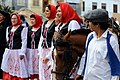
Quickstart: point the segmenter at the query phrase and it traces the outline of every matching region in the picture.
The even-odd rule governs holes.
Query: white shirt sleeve
[[[80,64],[80,66],[77,73],[78,75],[82,75],[83,69],[84,69],[85,57],[86,53],[85,55],[85,52],[81,59]]]
[[[112,76],[111,80],[119,80],[119,76]]]
[[[19,55],[25,55],[27,46],[27,39],[28,27],[24,27],[21,33],[22,44],[21,51]]]
[[[119,47],[118,40],[114,34],[112,37],[111,35],[110,42],[111,46],[113,49],[119,61],[120,61],[120,51]]]
[[[81,29],[81,28],[77,21],[75,20],[71,20],[68,26],[68,32],[71,28],[71,31],[79,29]]]

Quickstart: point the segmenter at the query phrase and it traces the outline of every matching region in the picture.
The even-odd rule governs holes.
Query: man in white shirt
[[[86,45],[86,51],[81,60],[80,67],[77,74],[78,74],[75,78],[75,80],[77,80],[77,79],[80,75],[84,75],[84,76],[83,80],[119,80],[120,72],[120,56],[118,40],[116,37],[116,35],[112,33],[112,32],[108,30],[109,25],[108,22],[108,12],[102,9],[95,9],[84,16],[88,21],[89,19],[89,25],[91,29],[93,32],[90,33],[87,38]]]

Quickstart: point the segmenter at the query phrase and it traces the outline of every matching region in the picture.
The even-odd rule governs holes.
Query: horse
[[[112,19],[109,19],[109,23],[110,25],[109,30],[116,34],[118,38],[119,46],[120,44],[120,25],[119,25],[115,22],[114,18],[110,18]],[[119,48],[120,50],[120,45]]]
[[[74,69],[79,66],[79,63],[81,58],[84,53],[85,49],[85,45],[87,37],[87,35],[92,31],[88,29],[80,29],[78,30],[70,31],[65,35],[63,37],[59,37],[55,42],[54,44],[55,48],[53,54],[53,61],[55,66],[52,71],[52,74],[54,74],[53,78],[54,76],[54,79],[52,80],[73,80],[69,77],[72,75],[73,75]]]

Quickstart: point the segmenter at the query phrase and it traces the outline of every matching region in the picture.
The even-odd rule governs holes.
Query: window
[[[83,1],[83,11],[85,11],[85,1]]]
[[[48,0],[43,0],[43,13],[45,10],[45,8],[48,4]]]
[[[69,3],[72,7],[77,13],[79,16],[81,14],[81,10],[80,5],[79,3]]]
[[[106,3],[102,3],[101,6],[101,8],[106,10]]]
[[[97,2],[92,2],[92,10],[97,9]]]
[[[113,13],[117,13],[117,5],[115,4],[113,4]]]
[[[39,6],[39,0],[33,0],[33,6]]]
[[[17,0],[17,5],[21,6],[25,6],[25,0]]]

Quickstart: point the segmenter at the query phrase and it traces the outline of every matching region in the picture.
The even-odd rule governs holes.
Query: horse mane
[[[83,35],[87,35],[92,31],[89,29],[78,29],[73,31],[72,30],[71,35],[81,34]]]

